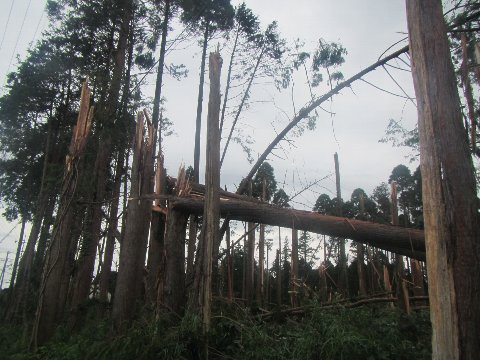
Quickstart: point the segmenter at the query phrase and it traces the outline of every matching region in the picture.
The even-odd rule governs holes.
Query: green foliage
[[[210,358],[261,359],[425,359],[431,358],[430,347],[431,332],[428,312],[418,312],[409,317],[385,306],[377,306],[349,309],[339,307],[326,309],[316,306],[303,317],[296,317],[286,322],[281,316],[267,322],[258,320],[236,304],[217,304],[210,332],[208,340]],[[95,322],[76,335],[70,337],[59,331],[53,341],[39,349],[37,353],[21,352],[17,338],[21,338],[21,329],[7,326],[0,327],[0,350],[5,359],[73,359],[196,359],[205,340],[201,333],[201,323],[199,318],[188,312],[180,322],[174,323],[165,316],[156,321],[153,316],[146,316],[151,319],[138,322],[124,335],[112,335],[110,324],[106,321]]]

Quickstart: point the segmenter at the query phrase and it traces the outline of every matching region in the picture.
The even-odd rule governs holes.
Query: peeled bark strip
[[[442,10],[441,0],[407,0],[407,15],[412,65],[412,72],[418,107],[421,164],[427,262],[431,320],[433,329],[432,348],[432,359],[477,359],[480,352],[480,249],[480,229],[474,173],[470,152],[466,142],[459,99]]]

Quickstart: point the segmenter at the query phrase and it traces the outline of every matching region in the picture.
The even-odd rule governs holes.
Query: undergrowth
[[[109,321],[92,321],[79,333],[70,336],[62,327],[58,330],[53,340],[34,353],[28,352],[26,345],[22,340],[22,328],[4,325],[0,327],[0,357],[15,360],[52,359],[129,359],[197,359],[201,350],[208,344],[209,359],[399,359],[427,359],[431,357],[430,343],[431,331],[428,312],[421,312],[408,316],[387,307],[375,306],[352,309],[339,308],[329,309],[315,308],[303,317],[292,317],[279,314],[267,321],[262,321],[237,305],[223,305],[216,308],[208,340],[201,336],[201,324],[198,317],[188,313],[180,322],[174,322],[166,317],[155,320],[137,321],[125,335],[113,335]]]

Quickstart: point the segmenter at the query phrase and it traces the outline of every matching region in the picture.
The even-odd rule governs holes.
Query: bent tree
[[[480,350],[480,312],[478,306],[480,302],[480,233],[474,170],[462,118],[454,71],[450,56],[449,45],[440,0],[407,0],[407,15],[413,78],[418,106],[418,116],[426,246],[429,279],[430,311],[433,331],[432,344],[432,359],[476,359]]]

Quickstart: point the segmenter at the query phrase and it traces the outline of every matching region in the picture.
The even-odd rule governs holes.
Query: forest
[[[247,4],[229,0],[47,0],[48,27],[9,74],[0,99],[0,208],[4,220],[22,227],[11,262],[3,257],[0,291],[0,352],[9,359],[477,359],[480,352],[480,156],[478,120],[480,111],[480,3],[470,0],[405,0],[408,31],[403,43],[392,44],[377,60],[355,73],[345,73],[348,50],[338,41],[320,38],[315,45],[283,37],[279,22],[265,23]],[[358,91],[351,86],[360,81],[414,106],[416,127],[409,129],[392,117],[380,142],[408,149],[414,162],[388,164],[391,174],[369,192],[358,186],[342,195],[342,160],[334,147],[330,151],[331,173],[308,183],[298,173],[290,178],[276,165],[289,162],[288,152],[309,145],[301,140],[319,129],[335,133],[333,101],[347,92]],[[263,137],[264,114],[250,110],[257,102],[259,84],[267,84],[293,104],[293,115],[284,114],[288,121],[271,123],[274,135],[262,153],[254,150],[255,137]],[[168,77],[181,84],[187,77],[196,77],[195,119],[182,118],[182,102],[170,102]],[[367,74],[383,70],[396,86],[394,94],[365,80]],[[194,156],[191,164],[178,160],[166,144],[171,138]],[[196,69],[190,69],[173,54],[194,46]],[[414,84],[410,95],[396,79],[396,73],[405,73]],[[294,93],[302,85],[309,100],[302,107],[295,103]],[[248,172],[231,174],[238,157],[250,164]],[[177,133],[184,125],[194,130],[194,140]],[[330,193],[322,184],[330,180],[336,189]],[[269,111],[283,111],[274,100]],[[255,118],[253,125],[244,125],[247,117]],[[151,95],[146,79],[153,79]],[[325,129],[324,117],[333,128]]]

